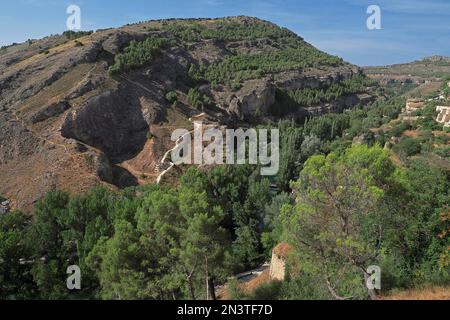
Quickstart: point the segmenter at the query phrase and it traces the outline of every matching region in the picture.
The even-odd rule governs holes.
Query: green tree
[[[357,146],[349,150],[340,158],[333,154],[326,156],[313,156],[306,163],[299,181],[293,184],[298,201],[293,214],[285,216],[285,226],[291,236],[291,241],[296,247],[301,257],[302,267],[319,273],[333,296],[338,299],[350,296],[364,297],[365,287],[365,280],[368,276],[366,268],[379,258],[381,250],[379,241],[388,221],[382,202],[386,194],[385,188],[395,173],[395,168],[386,152],[378,147]],[[368,292],[374,298],[374,292]]]
[[[4,215],[0,215],[0,299],[31,299],[37,297],[37,287],[33,282],[33,278],[31,274],[32,253],[32,249],[28,241],[28,233],[31,223],[31,217],[21,212],[15,211]]]

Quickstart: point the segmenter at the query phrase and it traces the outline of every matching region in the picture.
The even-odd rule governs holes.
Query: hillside
[[[341,112],[347,108],[372,101],[372,96],[368,94],[370,84],[357,67],[316,49],[292,32],[265,21],[247,17],[233,17],[221,19],[162,20],[144,22],[125,26],[120,28],[77,33],[71,32],[1,48],[0,55],[0,193],[12,201],[13,207],[31,210],[33,206],[47,191],[55,189],[78,193],[85,192],[95,185],[103,185],[110,189],[153,183],[165,168],[159,164],[163,156],[173,145],[169,136],[175,128],[191,128],[190,118],[202,113],[205,122],[234,126],[251,123],[270,123],[281,118],[294,118],[298,120],[330,112]]]
[[[437,81],[450,73],[450,57],[440,56],[431,56],[433,57],[428,57],[421,60],[415,61],[408,63],[383,66],[365,67],[364,70],[369,77],[379,80],[385,83],[394,82],[413,83],[420,84],[432,81]]]

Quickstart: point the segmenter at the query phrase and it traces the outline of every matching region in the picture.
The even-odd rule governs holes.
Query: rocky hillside
[[[272,122],[284,117],[301,120],[308,116],[332,112],[340,112],[349,107],[370,101],[373,97],[367,93],[369,84],[359,68],[316,49],[292,32],[265,21],[247,17],[235,17],[223,19],[169,20],[150,21],[112,29],[76,33],[72,32],[0,48],[0,193],[12,201],[14,207],[29,209],[47,190],[60,189],[72,192],[82,192],[98,184],[116,188],[155,182],[161,169],[159,164],[165,152],[173,146],[169,136],[175,128],[189,128],[192,124],[189,119],[202,113],[204,121],[232,126],[248,123]]]

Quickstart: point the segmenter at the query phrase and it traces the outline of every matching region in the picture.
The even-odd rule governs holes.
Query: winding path
[[[178,139],[174,147],[166,152],[163,157],[160,163],[162,167],[167,166],[167,170],[166,168],[157,178],[156,183],[159,184],[164,176],[170,171],[172,170],[175,165],[172,161],[167,161],[167,159],[170,153],[177,149],[180,144],[184,139],[187,135],[191,135],[194,131],[195,130],[191,130],[191,131],[187,133]],[[202,113],[188,119],[192,124],[194,119],[199,118],[206,115],[205,113]]]

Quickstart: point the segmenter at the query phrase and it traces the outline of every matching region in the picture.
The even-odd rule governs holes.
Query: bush
[[[73,41],[75,42],[75,47],[79,47],[84,46],[84,44],[78,40]]]
[[[436,148],[434,152],[438,155],[442,157],[443,158],[450,159],[450,146],[445,146],[447,147],[437,148]]]
[[[212,106],[214,102],[213,102],[211,98],[201,93],[198,89],[199,88],[191,88],[188,92],[187,98],[190,105],[200,111],[202,111],[207,107]]]
[[[175,91],[171,91],[166,94],[166,98],[169,102],[173,104],[174,103],[178,101],[178,96],[176,92]]]
[[[398,144],[394,146],[394,151],[400,155],[403,156],[409,157],[420,153],[422,149],[421,145],[419,141],[415,139],[407,137],[403,137]]]
[[[269,283],[256,288],[250,297],[250,300],[276,300],[280,299],[280,294],[283,286],[283,282],[279,281],[273,281]]]
[[[404,132],[411,129],[412,128],[410,123],[406,122],[402,122],[390,130],[388,135],[391,137],[400,137],[402,134]]]

